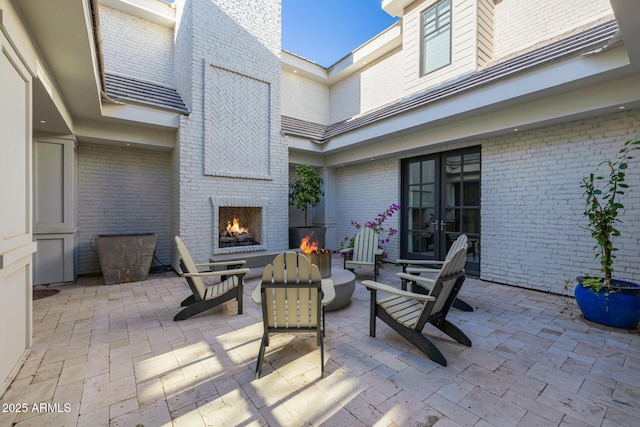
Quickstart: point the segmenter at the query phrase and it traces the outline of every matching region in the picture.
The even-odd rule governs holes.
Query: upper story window
[[[451,0],[442,0],[422,14],[421,66],[421,75],[425,75],[451,63]]]

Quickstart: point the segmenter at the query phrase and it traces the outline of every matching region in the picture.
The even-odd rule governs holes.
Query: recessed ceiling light
[[[46,122],[46,120],[41,120],[39,121],[41,124],[45,124]]]
[[[620,110],[624,110],[625,108],[625,106],[619,106],[618,109]]]
[[[293,72],[293,73],[297,73],[298,71],[294,69]]]
[[[362,64],[365,65],[367,64],[367,61],[362,61]]]
[[[520,129],[517,128],[514,128],[513,131],[516,132]]]

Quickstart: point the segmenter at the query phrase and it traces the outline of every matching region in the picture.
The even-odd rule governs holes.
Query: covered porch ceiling
[[[58,0],[54,1],[16,1],[16,6],[22,15],[36,52],[34,56],[36,75],[33,81],[33,128],[35,136],[47,136],[74,135],[79,142],[86,142],[143,147],[151,149],[170,150],[175,146],[176,130],[179,125],[179,112],[165,111],[148,106],[114,101],[107,96],[103,85],[102,54],[97,51],[96,40],[100,41],[99,30],[98,0]]]
[[[33,114],[34,131],[55,134],[66,134],[73,133],[74,119],[79,118],[97,119],[101,117],[101,94],[99,65],[96,60],[91,9],[94,3],[89,0],[58,0],[56,1],[17,1],[16,5],[22,13],[27,26],[36,44],[36,48],[44,60],[44,64],[39,64],[37,77],[34,81],[33,99],[34,103]]]

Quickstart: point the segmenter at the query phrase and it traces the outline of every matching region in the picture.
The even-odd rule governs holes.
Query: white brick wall
[[[399,189],[399,163],[396,158],[376,160],[366,163],[338,168],[336,172],[336,247],[340,246],[341,241],[346,237],[353,237],[356,232],[355,228],[351,225],[351,221],[358,221],[363,227],[366,222],[374,220],[377,215],[387,210],[390,204],[400,204]],[[383,246],[388,255],[388,260],[394,262],[399,256],[399,235],[392,237],[391,241]],[[400,213],[396,212],[392,217],[387,219],[384,224],[384,228],[393,227],[399,230],[400,220]]]
[[[193,102],[192,96],[193,86],[192,78],[193,72],[193,67],[200,67],[201,64],[195,63],[192,56],[191,47],[192,21],[188,17],[193,13],[192,8],[193,4],[191,2],[175,1],[176,13],[176,22],[174,38],[175,38],[173,71],[174,69],[175,88],[181,96],[191,111]],[[187,18],[183,19],[183,15],[187,15]]]
[[[499,58],[505,55],[522,50],[537,43],[562,34],[572,29],[592,22],[600,18],[612,15],[610,0],[567,0],[563,1],[551,0],[504,0],[495,4],[494,33],[494,57]]]
[[[331,94],[330,121],[332,124],[357,115],[361,112],[360,107],[360,101],[362,94],[360,83],[360,78],[358,73],[349,76],[331,86],[330,90]]]
[[[366,112],[378,108],[384,105],[403,98],[402,72],[403,68],[403,55],[401,49],[396,49],[369,66],[363,69],[360,73],[360,83],[361,89],[360,104],[360,112]]]
[[[98,257],[91,247],[92,239],[95,235],[116,233],[120,234],[154,232],[158,237],[156,256],[163,264],[168,265],[171,242],[170,223],[170,163],[171,153],[164,151],[154,151],[97,144],[81,143],[78,148],[78,230],[77,239],[78,273],[83,274],[100,272]],[[159,265],[156,259],[152,265]]]
[[[498,282],[559,293],[563,293],[564,281],[585,273],[598,274],[599,264],[593,257],[593,242],[583,219],[584,202],[580,186],[581,178],[596,170],[599,163],[605,159],[615,159],[623,141],[636,137],[640,132],[640,112],[631,111],[516,134],[483,142],[482,165],[482,278]],[[637,224],[640,217],[640,162],[636,158],[630,168],[627,181],[632,187],[624,204],[626,208],[621,217],[624,223],[620,225],[621,237],[615,241],[620,250],[615,267],[618,271],[617,278],[639,281],[640,277],[639,253],[640,229]]]
[[[482,205],[481,279],[544,291],[573,294],[573,281],[565,290],[565,280],[584,274],[598,274],[600,264],[593,257],[593,240],[584,226],[581,178],[596,170],[599,163],[605,159],[615,159],[622,143],[629,139],[637,139],[640,134],[640,111],[628,111],[514,134],[489,140],[476,140],[450,146],[451,150],[473,145],[482,145],[481,201]],[[400,170],[399,157],[336,168],[336,233],[339,244],[342,239],[355,233],[349,221],[354,220],[363,223],[372,219],[392,203],[399,203]],[[640,186],[640,155],[629,166],[627,181],[631,186],[623,203],[625,208],[620,218],[624,221],[619,228],[622,234],[615,242],[619,249],[615,278],[640,282]],[[398,235],[387,248],[392,261],[400,255]],[[389,223],[399,229],[400,215],[396,214]],[[413,154],[418,156],[434,152],[434,147]]]
[[[174,83],[173,74],[173,31],[170,29],[105,6],[99,5],[99,15],[103,47],[105,71],[126,75],[154,82],[173,87]]]
[[[248,3],[240,0],[190,0],[185,8],[183,0],[178,3],[178,39],[176,57],[189,62],[176,65],[181,81],[178,88],[188,88],[192,90],[186,97],[191,100],[192,114],[183,119],[180,126],[178,154],[174,161],[173,171],[178,188],[174,194],[179,211],[174,226],[175,233],[182,236],[195,259],[206,260],[213,252],[213,226],[212,196],[233,196],[239,198],[266,198],[270,200],[264,211],[268,234],[262,240],[270,250],[286,249],[288,245],[288,202],[287,198],[288,150],[280,131],[281,104],[280,63],[280,2],[274,0]],[[268,179],[247,179],[204,175],[204,162],[205,120],[216,118],[214,112],[206,116],[204,106],[208,99],[203,99],[205,67],[214,67],[262,81],[269,85],[269,157],[264,159],[269,175]],[[233,126],[233,123],[219,122],[219,126]],[[238,159],[237,169],[242,170],[242,159]]]
[[[290,72],[282,71],[282,115],[301,119],[320,124],[326,125],[330,124],[330,119],[329,110],[330,94],[329,87],[326,85]]]
[[[370,64],[356,73],[331,86],[330,90],[331,96],[330,121],[334,123],[377,108],[403,98],[403,79],[402,72],[403,56],[402,51],[398,49],[384,56],[375,62]]]

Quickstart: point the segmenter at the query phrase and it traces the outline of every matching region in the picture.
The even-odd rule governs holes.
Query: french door
[[[462,232],[469,237],[468,259],[466,267],[467,274],[480,275],[480,146],[467,149],[441,153],[402,160],[402,191],[401,258],[443,260],[449,248]]]

